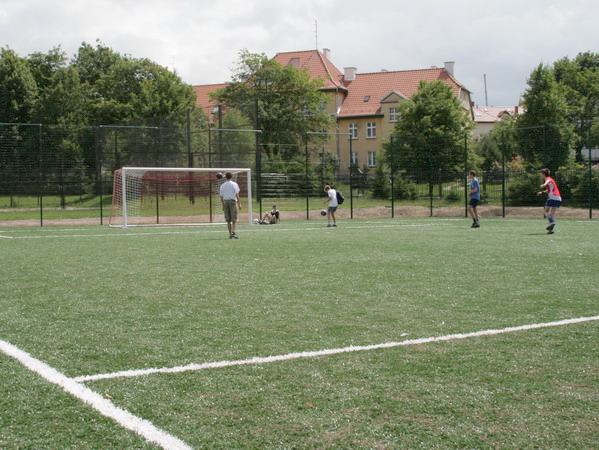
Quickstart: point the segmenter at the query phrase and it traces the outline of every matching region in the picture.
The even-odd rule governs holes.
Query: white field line
[[[72,379],[80,382],[123,377],[134,377],[160,373],[175,373],[244,365],[262,364],[304,358],[309,358],[353,352],[374,350],[401,346],[418,345],[430,343],[464,339],[483,336],[495,335],[542,328],[559,326],[599,320],[599,316],[592,316],[551,322],[525,325],[500,329],[492,329],[475,332],[407,340],[399,342],[391,342],[365,346],[351,346],[340,348],[293,353],[266,357],[254,357],[242,360],[222,361],[163,368],[155,368],[136,370],[130,370],[103,374],[80,376]]]
[[[13,236],[12,239],[46,239],[69,238],[106,237],[125,237],[169,235],[205,234],[212,233],[221,234],[225,235],[226,229],[224,227],[218,230],[197,230],[175,231],[140,232],[118,233],[88,234],[43,235],[39,236]],[[244,228],[242,233],[251,232],[281,232],[290,231],[294,232],[319,230],[321,231],[332,232],[332,230],[323,225],[318,227],[296,228],[284,228],[256,225],[255,228]],[[393,224],[369,226],[370,225],[362,226],[358,225],[354,226],[343,226],[342,229],[373,229],[396,228],[404,228],[432,226],[447,226],[450,224],[442,223],[426,223],[422,224]]]
[[[14,238],[10,236],[6,236],[0,235],[0,239],[12,239]]]
[[[43,362],[35,358],[6,341],[0,340],[0,351],[17,360],[32,371],[50,382],[59,386],[65,391],[93,408],[105,416],[114,420],[121,426],[138,434],[148,441],[167,449],[191,449],[186,443],[158,428],[150,422],[134,415],[127,411],[116,406],[110,401],[82,384],[70,378]]]

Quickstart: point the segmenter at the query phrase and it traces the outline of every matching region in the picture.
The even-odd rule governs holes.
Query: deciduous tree
[[[321,80],[311,78],[308,73],[290,66],[284,66],[262,54],[253,54],[244,49],[240,54],[232,81],[228,86],[216,92],[212,97],[226,106],[238,109],[253,120],[256,127],[262,131],[261,140],[267,153],[277,152],[281,156],[293,156],[298,150],[299,146],[287,145],[277,147],[271,144],[299,144],[307,132],[320,131],[329,131],[334,122],[325,109],[326,95],[319,90],[323,85]]]

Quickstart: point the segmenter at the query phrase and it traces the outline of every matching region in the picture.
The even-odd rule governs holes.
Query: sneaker
[[[333,224],[332,227],[337,227],[337,225],[335,224]]]
[[[546,227],[546,230],[550,232],[553,232],[554,226],[555,228],[555,223],[552,223]]]
[[[235,232],[233,233],[232,233],[231,237],[235,239],[239,239],[239,238]]]
[[[233,234],[231,233],[229,237],[231,239],[233,239]]]
[[[480,226],[480,225],[477,221],[474,225],[474,228],[479,228]]]
[[[475,222],[473,222],[471,226],[471,228],[477,228],[477,223]]]
[[[554,234],[554,231],[552,230],[550,230],[546,233],[549,234]]]
[[[333,225],[329,224],[328,223],[327,228],[333,227]]]

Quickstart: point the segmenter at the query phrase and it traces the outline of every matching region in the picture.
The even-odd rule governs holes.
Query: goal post
[[[124,167],[114,172],[112,206],[109,227],[177,225],[195,225],[215,223],[224,223],[224,218],[220,193],[220,186],[225,182],[224,173],[231,172],[240,189],[240,198],[243,208],[240,212],[239,220],[252,224],[252,191],[251,168],[169,168],[147,167]],[[222,178],[217,177],[218,173],[223,174]]]

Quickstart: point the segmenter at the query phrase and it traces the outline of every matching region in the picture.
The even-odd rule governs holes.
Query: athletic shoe
[[[239,239],[239,238],[235,232],[233,232],[231,237],[235,239]]]
[[[328,223],[327,228],[333,227],[333,225],[329,224]]]
[[[546,233],[548,234],[554,234],[554,232],[555,231],[551,230]]]
[[[477,226],[476,222],[473,222],[471,226],[471,228],[477,228]]]
[[[477,221],[474,225],[474,228],[479,228],[480,226],[480,225]]]
[[[552,232],[555,226],[555,223],[552,223],[546,227],[546,230]]]
[[[337,225],[335,224],[333,224],[332,227],[337,227]]]

